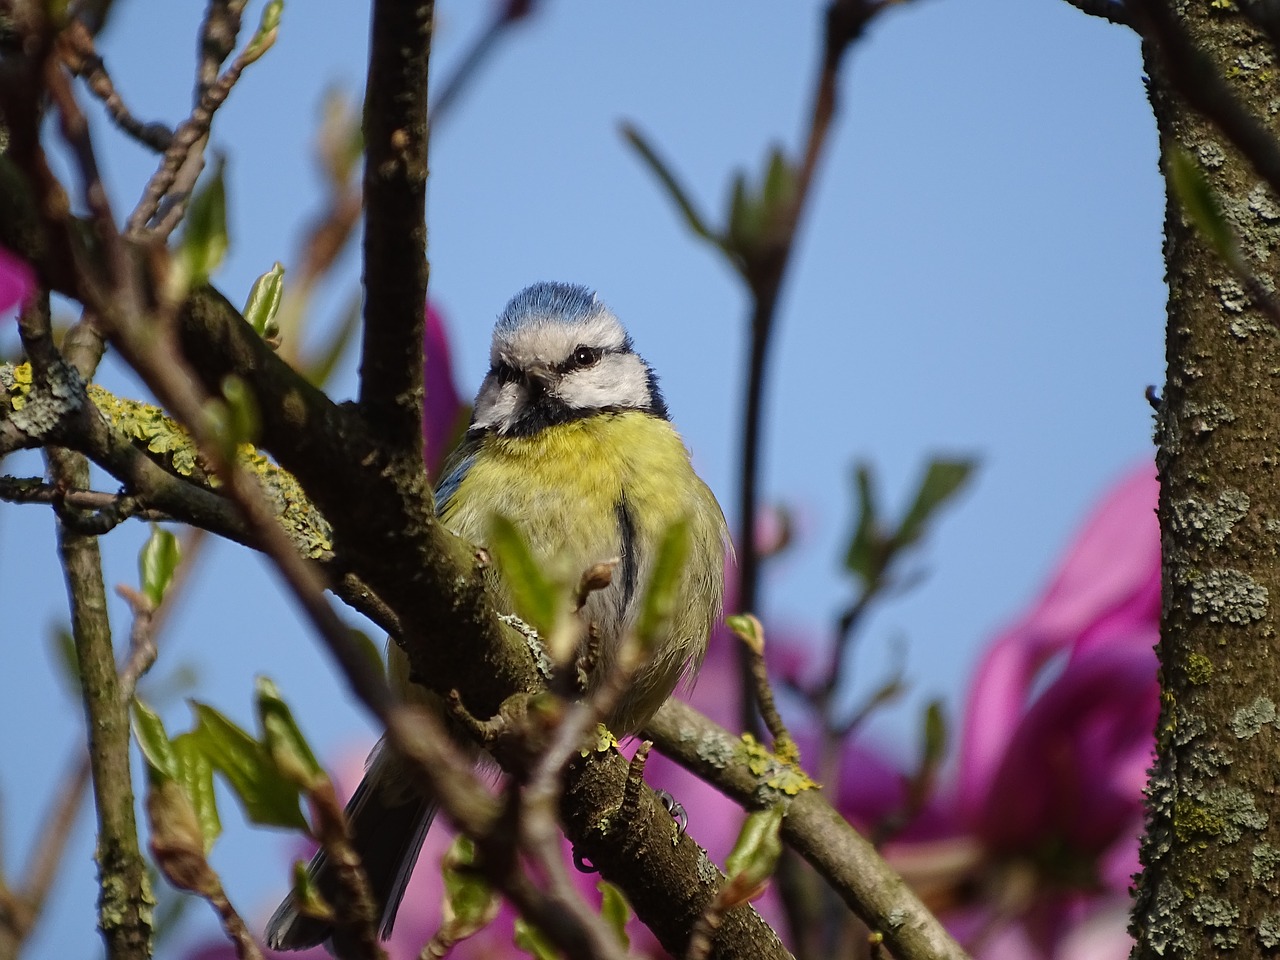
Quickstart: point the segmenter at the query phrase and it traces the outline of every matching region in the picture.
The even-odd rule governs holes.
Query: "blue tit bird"
[[[615,562],[611,584],[591,594],[579,616],[594,626],[600,642],[594,680],[606,676],[618,661],[627,631],[634,627],[661,538],[675,522],[685,521],[690,534],[688,555],[670,622],[606,721],[618,737],[639,731],[685,675],[700,666],[710,630],[721,613],[727,526],[715,497],[694,471],[686,447],[671,422],[656,377],[615,315],[588,288],[558,283],[538,283],[515,295],[500,315],[493,332],[489,370],[475,400],[471,424],[436,493],[439,518],[454,533],[483,548],[495,513],[513,521],[542,565],[575,579],[597,563]],[[381,935],[386,938],[436,807],[418,792],[393,752],[379,744],[370,758],[365,777],[347,807],[348,822],[381,914]],[[270,921],[266,938],[273,949],[303,949],[323,942],[333,934],[329,923],[302,916],[289,896]],[[407,698],[432,703],[432,695],[409,681],[408,659],[397,645],[388,646],[391,680]],[[332,867],[319,853],[308,868],[322,895],[335,889]],[[501,570],[490,567],[492,597],[499,611],[512,609]]]

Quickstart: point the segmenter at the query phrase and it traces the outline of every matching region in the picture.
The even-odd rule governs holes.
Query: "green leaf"
[[[537,960],[561,960],[562,955],[557,951],[547,937],[537,928],[522,917],[517,917],[514,923],[514,944]]]
[[[253,63],[263,55],[275,42],[284,5],[282,0],[272,0],[264,8],[257,31],[243,52],[242,57],[245,64]]]
[[[270,339],[279,331],[274,329],[274,319],[279,309],[283,293],[284,266],[277,260],[270,270],[258,277],[253,284],[242,312],[245,319],[261,337]]]
[[[511,520],[497,513],[491,517],[489,544],[504,581],[510,591],[516,614],[536,630],[544,640],[550,637],[557,623],[560,604],[560,592],[552,581],[544,574],[531,552],[527,542]]]
[[[794,203],[797,181],[797,175],[780,147],[775,146],[771,152],[762,192],[763,207],[768,211],[770,219],[787,213],[790,206]]]
[[[211,174],[194,194],[187,212],[186,223],[179,251],[179,259],[185,288],[204,284],[222,262],[229,247],[226,214],[226,198],[224,176],[225,160],[219,157]]]
[[[626,927],[631,917],[631,910],[625,896],[620,889],[607,881],[601,880],[596,885],[602,896],[601,905],[601,916],[615,932],[624,950],[629,948],[630,942]]]
[[[945,755],[948,739],[946,719],[941,700],[935,699],[929,702],[926,708],[922,742],[922,771],[933,771],[939,767]]]
[[[330,921],[335,917],[333,908],[324,898],[308,868],[308,862],[298,859],[293,866],[293,878],[292,895],[301,915],[317,920]]]
[[[443,925],[450,943],[470,937],[491,923],[500,911],[502,900],[479,872],[474,869],[475,859],[474,842],[460,834],[446,852],[442,862],[442,876],[444,888]]]
[[[677,600],[690,547],[690,529],[687,519],[681,519],[670,525],[660,541],[636,625],[636,635],[647,652],[659,634],[670,620]]]
[[[273,681],[260,675],[256,680],[256,705],[267,751],[278,770],[292,783],[304,791],[309,791],[326,780],[327,776],[299,729],[291,712]]]
[[[193,733],[199,740],[200,748],[216,770],[226,778],[251,822],[261,825],[306,830],[308,826],[300,806],[298,789],[277,769],[265,747],[218,711],[207,705],[191,700],[191,706],[197,718],[197,725]]]
[[[731,190],[727,224],[726,242],[732,250],[741,253],[751,248],[758,238],[756,229],[755,202],[748,192],[745,172],[739,170],[735,172]]]
[[[862,462],[857,465],[855,476],[857,503],[857,518],[853,535],[846,552],[845,568],[868,584],[874,582],[883,571],[882,537],[872,472],[869,464]]]
[[[221,832],[222,828],[215,797],[213,779],[213,766],[203,751],[198,737],[189,732],[177,736],[172,743],[178,774],[177,779],[184,788],[191,802],[205,838],[205,851],[207,855]]]
[[[976,467],[976,459],[936,459],[930,462],[911,506],[904,517],[895,536],[897,546],[905,546],[913,543],[922,535],[926,523],[931,519],[935,512],[962,489]]]
[[[149,769],[155,777],[167,780],[178,780],[180,776],[179,764],[172,744],[158,715],[139,698],[134,697],[132,703],[133,722],[132,724],[134,735]]]
[[[752,812],[744,823],[734,847],[726,860],[726,872],[730,878],[746,889],[757,887],[772,875],[782,851],[780,832],[784,811],[782,804],[775,804],[763,810]]]
[[[1184,212],[1209,244],[1222,259],[1234,267],[1242,267],[1241,258],[1233,231],[1198,162],[1187,151],[1175,146],[1169,153],[1170,182],[1175,195]]]
[[[687,225],[695,235],[718,246],[721,245],[721,238],[711,231],[698,211],[688,193],[679,182],[674,174],[641,133],[632,125],[624,124],[622,131],[623,136],[658,180],[683,217]]]
[[[725,625],[758,656],[763,655],[764,649],[764,635],[762,623],[752,614],[735,614],[725,618]]]
[[[222,395],[225,401],[227,413],[226,432],[223,439],[232,449],[242,443],[252,444],[257,438],[260,428],[260,418],[256,400],[252,392],[244,380],[234,375],[228,375],[221,382]]]
[[[142,591],[155,609],[159,607],[180,563],[180,547],[177,535],[155,524],[151,524],[151,532],[139,555],[138,561]]]

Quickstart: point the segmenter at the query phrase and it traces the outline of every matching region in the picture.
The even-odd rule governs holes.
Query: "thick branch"
[[[423,367],[422,354],[427,277],[425,210],[427,167],[427,77],[434,5],[433,1],[374,0],[369,67],[364,116],[365,152],[364,190],[365,210],[364,253],[365,318],[360,369],[360,405],[368,422],[397,454],[422,458]]]

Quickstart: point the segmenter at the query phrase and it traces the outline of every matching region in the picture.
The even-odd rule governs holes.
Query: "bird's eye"
[[[598,361],[600,357],[600,350],[585,346],[578,346],[574,352],[573,357],[574,365],[578,367],[589,367]]]

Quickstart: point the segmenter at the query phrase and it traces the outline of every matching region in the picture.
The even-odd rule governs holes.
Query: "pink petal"
[[[960,753],[960,801],[971,811],[981,804],[1042,668],[1055,655],[1081,652],[1096,645],[1117,641],[1147,643],[1144,632],[1132,628],[1158,620],[1160,551],[1158,526],[1153,512],[1159,492],[1153,466],[1145,464],[1125,478],[1103,501],[1072,545],[1046,592],[1021,621],[1001,635],[988,651],[975,676],[967,706]]]
[[[0,312],[5,312],[14,307],[24,306],[35,290],[35,275],[31,266],[24,260],[0,246]]]
[[[1073,660],[1027,711],[1010,739],[976,819],[976,828],[991,851],[1014,853],[1054,847],[1068,852],[1071,857],[1095,858],[1113,844],[1141,812],[1141,791],[1130,781],[1135,758],[1150,762],[1159,695],[1154,652],[1117,645]]]
[[[429,473],[435,476],[456,435],[462,406],[453,375],[450,348],[442,314],[430,302],[427,307],[424,340],[425,359],[424,372],[425,394],[423,427],[426,459]]]

